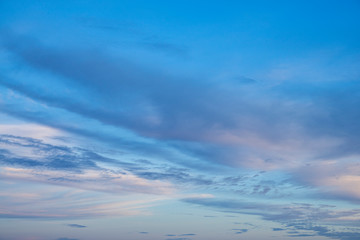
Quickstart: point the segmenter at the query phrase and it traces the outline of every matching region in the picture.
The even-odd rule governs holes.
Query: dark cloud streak
[[[67,224],[67,226],[74,228],[86,228],[87,226],[82,225],[78,224]]]

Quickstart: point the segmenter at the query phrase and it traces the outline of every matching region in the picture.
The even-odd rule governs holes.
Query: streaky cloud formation
[[[295,203],[288,205],[280,205],[260,204],[243,201],[225,200],[220,200],[209,198],[189,198],[187,199],[183,199],[183,201],[190,203],[218,209],[218,210],[226,212],[246,214],[261,216],[265,220],[275,221],[280,223],[287,228],[273,228],[273,231],[283,231],[287,230],[287,232],[293,234],[290,230],[296,230],[296,235],[288,235],[294,237],[304,237],[305,235],[300,231],[309,231],[313,232],[311,236],[323,236],[332,238],[349,239],[355,239],[360,237],[360,235],[357,231],[358,227],[358,218],[360,214],[360,209],[342,210],[332,209],[335,207],[323,205],[317,206],[311,204]],[[352,232],[347,231],[341,232],[336,231],[328,227],[316,225],[319,224],[328,224],[329,226],[340,222],[345,222],[350,226],[347,230],[352,229]],[[241,234],[247,232],[247,229],[235,229],[237,234]],[[270,209],[265,212],[262,209]]]
[[[148,192],[152,186],[148,181],[118,170],[118,171],[109,170],[98,167],[94,161],[98,160],[108,162],[109,160],[93,153],[89,153],[80,149],[72,149],[65,147],[60,147],[42,143],[33,139],[5,135],[1,137],[1,142],[10,145],[15,145],[26,148],[34,148],[33,150],[38,156],[34,159],[23,156],[15,157],[15,155],[7,150],[3,150],[0,156],[2,162],[10,167],[2,167],[2,178],[25,179],[37,182],[44,182],[68,186],[75,186],[85,189],[109,192],[124,192],[128,191],[133,192]],[[154,192],[162,193],[162,191],[171,191],[171,186],[158,182],[160,184],[154,188]],[[115,184],[104,184],[110,182],[111,180]],[[41,154],[44,154],[41,159]]]
[[[86,226],[78,224],[68,224],[67,226],[75,228],[86,228]]]
[[[97,120],[105,124],[128,128],[146,137],[169,140],[171,145],[193,154],[229,164],[234,164],[242,158],[241,164],[247,166],[250,162],[271,167],[278,167],[284,163],[284,158],[292,165],[294,155],[315,160],[330,156],[344,157],[359,153],[355,143],[360,141],[355,137],[359,131],[351,119],[356,119],[359,85],[357,81],[333,81],[325,86],[318,83],[306,82],[298,88],[299,83],[286,82],[273,86],[266,84],[245,85],[240,81],[215,82],[207,81],[195,81],[168,76],[148,70],[143,67],[88,50],[80,51],[50,49],[28,38],[9,37],[11,44],[6,48],[36,69],[61,76],[65,83],[81,89],[90,95],[89,101],[95,97],[101,109],[94,104],[80,103],[71,97],[64,99],[61,91],[51,95],[45,89],[40,96],[33,86],[12,80],[2,81],[4,85],[38,101]],[[286,151],[276,151],[280,146],[286,146]],[[114,106],[128,106],[127,109],[114,108]],[[328,116],[342,116],[339,120]],[[186,90],[187,83],[191,83],[191,88]],[[338,99],[334,102],[335,95],[340,95]],[[201,142],[199,146],[190,142]],[[335,105],[348,107],[341,109]],[[344,91],[350,94],[341,96]],[[339,121],[350,121],[339,124]],[[315,126],[316,123],[321,123],[321,126]],[[174,90],[181,88],[182,92]],[[235,159],[228,158],[235,155]],[[262,99],[255,97],[261,95]],[[262,153],[259,148],[266,151]],[[57,79],[52,79],[57,84]],[[296,94],[291,93],[296,89]],[[275,112],[272,106],[276,106]],[[181,121],[184,117],[187,121]],[[100,76],[106,75],[105,79]]]
[[[360,238],[360,160],[360,62],[359,5],[357,1],[314,3],[299,1],[281,1],[274,3],[264,1],[223,3],[219,1],[204,2],[128,1],[42,1],[15,0],[1,2],[0,31],[0,199],[0,238],[8,240],[36,239],[41,240],[115,239],[148,240],[263,239],[355,240]]]

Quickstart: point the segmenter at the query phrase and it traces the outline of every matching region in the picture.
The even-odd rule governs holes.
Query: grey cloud
[[[165,239],[168,240],[192,240],[189,238],[168,238],[170,239]]]
[[[248,229],[231,229],[236,232],[234,233],[236,234],[242,234],[248,232]]]
[[[173,234],[167,234],[164,236],[194,236],[197,234],[191,233],[187,233],[185,234],[177,234],[179,235]]]
[[[290,229],[294,229],[296,230],[288,231],[288,236],[293,237],[319,236],[328,237],[333,239],[350,240],[354,240],[359,239],[360,236],[359,229],[348,229],[348,231],[335,231],[335,230],[328,227],[313,225],[312,223],[306,222],[290,224],[286,224],[286,226]],[[300,231],[311,231],[315,232],[314,234],[304,233],[298,232]]]
[[[57,239],[55,240],[79,240],[81,239],[73,238],[62,237]]]
[[[271,230],[276,231],[284,231],[286,229],[280,228],[274,228]]]
[[[88,226],[77,224],[67,224],[67,226],[74,228],[85,228]]]

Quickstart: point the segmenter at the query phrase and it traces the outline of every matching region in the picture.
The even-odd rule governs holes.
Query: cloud
[[[50,142],[54,142],[54,138],[57,137],[65,137],[63,132],[62,132],[57,129],[49,127],[42,125],[30,123],[20,123],[16,124],[12,123],[14,124],[0,124],[0,131],[3,136],[9,135],[18,136],[32,138],[46,141]],[[7,118],[3,115],[0,115],[2,119]],[[16,121],[15,119],[11,119],[12,121]]]
[[[240,234],[248,232],[248,229],[231,229],[236,232],[234,233],[236,234]]]
[[[137,171],[136,175],[143,178],[151,180],[168,180],[179,183],[191,183],[195,185],[211,185],[215,182],[207,178],[205,178],[201,176],[193,176],[183,169],[170,168],[166,169],[167,168],[161,170],[164,172],[144,171]]]
[[[357,230],[359,229],[346,229],[349,231],[334,231],[332,228],[314,225],[310,223],[301,223],[299,224],[288,224],[287,226],[290,231],[288,231],[288,236],[293,237],[300,237],[317,236],[321,236],[330,238],[334,239],[349,240],[355,240],[359,238],[360,234]],[[310,231],[314,232],[313,234],[305,233],[301,233],[296,230],[306,231]],[[290,229],[296,229],[295,231]]]
[[[158,185],[156,192],[165,190],[163,193],[170,191],[171,186],[168,182],[179,184],[212,185],[214,180],[193,174],[190,169],[176,167],[164,164],[159,165],[148,161],[124,161],[103,156],[97,153],[84,148],[49,144],[37,139],[26,137],[22,137],[11,135],[0,135],[0,145],[3,149],[0,153],[0,163],[5,166],[3,176],[8,177],[22,179],[28,178],[29,180],[82,188],[91,186],[93,190],[122,192],[121,191],[146,191],[152,192],[152,186],[146,184],[152,182]],[[133,180],[138,182],[138,187],[131,186],[124,182]],[[104,181],[113,182],[115,185],[103,184]],[[112,181],[124,181],[121,185]],[[104,164],[108,167],[99,167]]]
[[[54,109],[54,114],[58,115],[55,119],[52,115],[52,111],[48,107],[44,107],[43,104],[39,104],[33,105],[33,101],[29,106],[27,99],[20,95],[18,95],[14,98],[26,101],[16,106],[3,104],[2,109],[3,112],[26,121],[34,121],[39,123],[42,125],[47,125],[53,128],[59,129],[85,138],[89,138],[95,141],[107,143],[109,145],[118,148],[124,153],[133,155],[135,154],[142,158],[147,157],[155,158],[159,160],[168,161],[170,158],[175,163],[198,169],[209,170],[218,170],[219,166],[215,167],[197,159],[194,161],[190,161],[195,157],[187,156],[170,146],[164,142],[155,141],[141,138],[118,128],[113,128],[107,129],[108,127],[93,121],[90,119],[83,118],[77,115],[73,115],[68,112],[63,112],[60,116],[58,113],[59,109]],[[73,124],[72,121],[76,119],[82,124]],[[32,110],[39,108],[42,110],[36,111]],[[71,122],[69,123],[69,115],[70,114]],[[184,159],[189,159],[188,161],[184,161]]]
[[[198,234],[190,233],[187,233],[183,234],[167,234],[164,236],[173,237],[177,237],[175,236],[181,237],[179,238],[170,238],[173,240],[188,240],[191,238],[181,238],[182,237],[191,236],[195,236]],[[169,240],[171,239],[166,239]]]
[[[273,174],[275,173],[272,171],[267,172],[263,171],[247,171],[239,175],[231,176],[230,174],[220,179],[216,183],[216,185],[227,189],[237,194],[256,197],[281,198],[288,196],[293,196],[297,195],[300,196],[303,192],[298,190],[294,191],[295,188],[304,188],[305,186],[295,181],[288,181],[289,174],[285,172]],[[307,191],[306,194],[309,195],[311,191]]]
[[[173,189],[170,184],[157,181],[150,181],[142,179],[130,174],[115,172],[117,171],[105,170],[99,171],[87,170],[77,174],[70,174],[55,170],[32,170],[24,168],[0,167],[1,172],[0,176],[1,178],[17,180],[29,181],[64,186],[73,187],[81,189],[112,193],[136,193],[159,194],[169,194],[173,192]]]
[[[168,238],[170,239],[165,239],[168,240],[192,240],[189,238]]]
[[[36,9],[41,14],[35,19],[26,21],[34,6],[25,11],[15,11],[4,16],[5,24],[18,30],[1,29],[0,112],[26,121],[27,125],[17,129],[15,123],[0,127],[0,150],[0,184],[22,184],[27,187],[11,190],[11,186],[0,193],[3,217],[46,218],[70,218],[141,214],[150,206],[168,197],[191,196],[196,192],[223,194],[237,200],[220,199],[213,197],[188,197],[184,202],[225,212],[222,216],[232,223],[240,213],[277,223],[267,228],[292,237],[318,236],[331,237],[357,237],[349,229],[358,223],[359,184],[360,128],[358,122],[360,111],[359,57],[357,53],[330,47],[334,55],[315,52],[312,60],[291,61],[291,55],[309,55],[320,38],[311,43],[312,47],[291,52],[279,50],[275,61],[270,52],[248,48],[241,56],[237,53],[242,41],[248,42],[248,37],[235,36],[232,27],[225,29],[212,26],[214,22],[200,21],[196,30],[206,27],[189,38],[185,35],[195,29],[189,28],[180,35],[173,31],[172,42],[156,35],[156,30],[165,31],[182,19],[177,16],[163,25],[157,21],[147,23],[152,37],[139,31],[133,23],[120,21],[105,9],[99,13],[107,18],[96,17],[98,8],[87,6],[84,14],[92,12],[95,17],[81,20],[90,30],[68,25],[75,14],[62,6],[53,7],[47,4]],[[188,57],[192,50],[186,47],[187,41],[195,47],[196,58],[186,62],[158,61],[164,53],[169,56]],[[335,31],[331,31],[332,43],[353,47],[356,37],[349,41],[335,37]],[[302,202],[331,202],[338,207],[288,202],[282,206],[286,199]],[[249,14],[248,22],[258,27],[257,17]],[[236,233],[241,234],[247,231],[248,226],[238,226]],[[66,35],[75,30],[79,30],[80,38]],[[68,15],[66,23],[55,20],[64,14]],[[226,34],[218,41],[218,32],[215,28]],[[57,35],[63,36],[63,41],[53,41]],[[160,15],[165,18],[168,12],[161,9]],[[129,11],[125,14],[130,21],[133,14]],[[317,58],[324,58],[324,63],[317,64]],[[58,208],[52,198],[60,199]],[[143,202],[131,202],[138,196]],[[199,216],[211,217],[203,212],[199,212]],[[177,39],[182,39],[184,43],[176,44]],[[209,11],[218,9],[214,4]],[[275,22],[284,19],[276,16]],[[349,25],[347,19],[341,26]],[[213,223],[221,218],[208,220]],[[51,34],[55,28],[58,34]],[[193,233],[183,233],[184,237]],[[345,204],[343,200],[353,201]]]
[[[67,224],[67,226],[74,228],[86,228],[87,226],[82,225],[78,224]]]
[[[359,196],[352,186],[358,183],[358,168],[353,164],[359,156],[360,129],[356,121],[359,114],[359,82],[355,79],[341,79],[323,80],[315,82],[299,79],[264,82],[255,78],[231,76],[209,78],[205,77],[187,77],[144,64],[134,58],[126,56],[115,56],[100,50],[88,49],[77,49],[70,46],[57,47],[43,44],[35,38],[9,32],[4,32],[2,45],[13,58],[9,59],[10,65],[18,64],[16,73],[9,68],[0,79],[3,90],[13,95],[0,104],[2,111],[10,115],[46,125],[94,140],[102,141],[117,147],[128,154],[136,154],[138,158],[150,157],[159,160],[156,167],[106,158],[95,160],[95,153],[70,150],[69,155],[57,155],[42,159],[24,158],[3,154],[2,162],[16,168],[45,168],[51,171],[87,170],[85,175],[100,171],[101,163],[118,164],[119,172],[106,171],[105,177],[98,182],[104,183],[105,179],[127,178],[124,173],[128,173],[134,181],[143,181],[135,190],[146,191],[154,181],[162,186],[165,193],[168,189],[166,183],[206,185],[214,189],[222,185],[239,194],[266,197],[280,197],[286,194],[298,194],[294,186],[306,188],[313,194],[314,185],[319,192],[318,197],[357,201]],[[216,173],[220,171],[225,173],[231,167],[264,170],[280,170],[292,176],[285,177],[291,180],[265,181],[255,181],[248,185],[249,181],[241,176],[227,176],[220,182],[191,171]],[[83,179],[51,172],[54,176],[51,181],[79,186]],[[328,161],[334,161],[334,166],[348,165],[349,169],[343,170],[336,180],[326,173],[329,168],[324,167]],[[311,171],[306,170],[309,163],[317,169],[318,179],[305,178]],[[38,181],[44,181],[46,175],[36,170]],[[120,130],[127,130],[132,136],[121,137]],[[121,192],[125,189],[102,189]],[[31,84],[26,80],[28,75],[32,79]],[[180,165],[186,169],[182,170],[176,169]],[[55,92],[50,86],[57,86]]]
[[[167,138],[183,140],[199,140],[207,142],[219,141],[224,142],[240,141],[245,130],[253,129],[255,135],[262,133],[259,137],[266,139],[287,137],[283,131],[276,131],[282,128],[287,128],[289,134],[293,131],[292,126],[287,123],[289,116],[303,115],[310,120],[323,117],[307,107],[307,102],[302,100],[303,95],[309,95],[301,89],[297,93],[298,99],[288,99],[293,106],[289,107],[287,101],[279,101],[273,95],[266,92],[262,98],[264,102],[254,99],[252,94],[263,94],[267,89],[257,84],[249,88],[243,84],[244,80],[250,78],[242,77],[237,81],[230,80],[220,83],[216,82],[194,81],[165,75],[142,66],[120,58],[114,59],[99,52],[93,51],[65,50],[61,51],[43,46],[37,41],[24,37],[5,34],[9,41],[3,45],[36,69],[48,71],[63,77],[65,81],[87,91],[95,91],[93,96],[109,105],[109,109],[105,112],[98,109],[89,109],[84,105],[72,104],[59,96],[51,97],[45,92],[41,94],[32,94],[34,98],[41,99],[49,104],[64,108],[109,124],[128,127],[144,135],[162,139]],[[3,84],[29,94],[33,91],[29,86],[3,81]],[[320,86],[318,92],[311,92],[321,99],[318,103],[320,108],[323,101],[333,101]],[[275,88],[276,93],[283,94],[285,98],[290,96],[283,91],[287,91],[293,86],[286,83],[283,88]],[[128,103],[118,112],[111,110],[114,104],[118,105],[124,102]],[[235,93],[250,89],[250,94],[245,91],[243,97],[237,97]],[[297,122],[292,118],[293,125],[299,124],[305,126],[306,122]],[[230,108],[227,104],[230,100],[238,103]],[[277,109],[272,111],[268,109],[273,104],[277,104]],[[265,123],[272,125],[273,129],[264,128]],[[353,96],[345,101],[350,103]],[[184,91],[176,91],[180,86]],[[187,122],[179,120],[187,117]],[[141,110],[142,118],[137,117]],[[152,87],[161,85],[161,89]],[[204,134],[195,134],[191,131]],[[214,138],[215,133],[219,138]],[[107,96],[111,96],[110,102]],[[295,113],[294,107],[298,108]],[[325,89],[331,91],[336,89]],[[118,94],[123,92],[128,94]]]
[[[61,237],[61,238],[56,239],[58,240],[79,240],[81,239],[74,238]]]
[[[79,49],[69,46],[62,47],[46,46],[36,39],[3,30],[2,46],[20,61],[17,70],[31,72],[35,75],[50,74],[47,83],[32,81],[31,85],[24,80],[17,80],[19,75],[9,70],[1,81],[3,85],[50,106],[57,107],[109,125],[127,128],[143,136],[168,141],[175,141],[182,151],[193,150],[193,143],[203,144],[203,151],[194,151],[198,156],[223,164],[242,165],[261,168],[290,165],[300,158],[313,160],[325,155],[347,155],[358,152],[359,133],[360,130],[355,121],[359,115],[358,107],[359,103],[358,91],[360,86],[356,78],[348,79],[338,74],[330,81],[323,80],[314,83],[311,69],[295,67],[296,78],[285,81],[281,79],[283,74],[271,74],[269,83],[244,76],[228,77],[215,81],[201,76],[192,78],[169,74],[167,70],[141,64],[139,59],[127,56],[112,56],[100,50],[86,49]],[[160,48],[174,50],[174,46],[150,39],[152,44]],[[46,87],[49,83],[62,86],[56,91],[50,91]],[[294,71],[289,64],[284,64],[287,68],[285,72]],[[91,24],[102,21],[91,19],[87,19]],[[191,146],[186,149],[182,140]],[[11,63],[18,62],[12,59]],[[347,68],[343,66],[345,73]]]
[[[50,95],[46,90],[39,94],[33,87],[26,84],[3,79],[2,84],[38,101],[79,114],[85,117],[98,120],[102,123],[130,129],[144,136],[162,140],[176,140],[173,146],[177,146],[183,151],[188,151],[196,155],[227,164],[236,164],[234,159],[250,159],[257,164],[266,164],[266,160],[290,157],[299,152],[301,145],[311,146],[318,141],[307,144],[311,138],[306,137],[304,132],[300,131],[305,123],[296,121],[305,117],[316,117],[312,109],[308,110],[307,103],[297,99],[291,102],[291,107],[287,102],[268,92],[268,89],[260,84],[245,85],[238,81],[229,80],[221,82],[189,79],[164,75],[160,71],[150,70],[145,67],[132,63],[125,59],[114,59],[101,53],[92,51],[66,50],[61,51],[43,46],[38,42],[17,36],[8,36],[11,40],[11,44],[7,44],[8,49],[36,69],[46,72],[51,72],[57,76],[61,76],[63,82],[72,85],[84,95],[90,95],[89,99],[98,99],[96,104],[81,103],[75,99],[64,99],[62,90]],[[288,154],[285,150],[279,155],[277,150],[282,144],[287,144]],[[286,140],[293,139],[293,134],[301,137],[298,141],[291,144]],[[263,95],[260,100],[252,95]],[[200,142],[200,148],[191,143]],[[60,81],[53,77],[52,82]],[[283,89],[275,90],[281,94]],[[176,91],[181,87],[184,91]],[[277,106],[276,110],[270,106]],[[229,102],[234,102],[230,107]],[[260,146],[264,151],[259,151]],[[315,155],[315,150],[310,152]]]
[[[116,195],[109,193],[89,191],[56,185],[48,186],[50,185],[30,182],[21,182],[7,179],[7,181],[2,181],[1,184],[2,189],[6,189],[6,193],[1,193],[2,205],[4,207],[0,212],[0,218],[13,218],[36,219],[79,219],[99,217],[144,215],[149,214],[148,208],[156,205],[165,199],[164,197],[140,194],[124,195],[125,194]],[[79,227],[84,225],[74,224],[70,224],[69,227]]]
[[[271,230],[276,231],[284,231],[286,229],[280,228],[274,228]]]
[[[324,85],[308,82],[286,82],[274,86],[261,83],[247,84],[249,78],[243,77],[239,79],[222,79],[222,81],[196,80],[178,76],[163,74],[161,70],[154,70],[125,58],[109,56],[99,51],[89,50],[59,49],[45,46],[33,39],[8,33],[4,35],[6,39],[4,45],[9,51],[20,58],[38,74],[52,73],[51,82],[61,86],[57,92],[51,93],[45,89],[39,93],[36,89],[38,84],[33,80],[34,87],[23,81],[3,78],[1,84],[33,99],[54,107],[59,108],[108,125],[127,128],[142,136],[159,140],[168,144],[191,156],[210,162],[228,165],[253,167],[261,169],[292,167],[299,163],[299,159],[320,160],[329,155],[347,156],[353,154],[359,154],[357,144],[360,140],[355,133],[360,132],[354,120],[359,114],[357,93],[360,86],[355,81],[340,82]],[[79,92],[64,99],[64,85],[72,86]],[[88,96],[80,101],[80,95]]]
[[[7,179],[12,179],[45,183],[49,184],[76,187],[77,188],[104,192],[121,193],[127,192],[130,193],[140,192],[154,194],[168,194],[172,192],[171,184],[154,180],[148,180],[137,176],[123,169],[119,168],[115,170],[98,166],[98,164],[109,164],[129,166],[121,161],[104,157],[98,154],[83,148],[70,147],[48,144],[37,139],[10,135],[0,135],[0,145],[3,149],[0,152],[0,177]]]
[[[221,200],[214,198],[188,198],[182,200],[185,202],[213,208],[226,212],[253,215],[262,217],[262,219],[279,223],[286,227],[285,229],[279,228],[274,228],[273,231],[277,231],[293,229],[294,230],[301,231],[292,236],[305,236],[303,231],[311,231],[311,235],[323,236],[338,239],[347,239],[352,240],[360,237],[360,234],[356,230],[358,226],[357,222],[360,218],[360,209],[342,210],[332,209],[332,206],[322,205],[318,206],[310,204],[295,203],[286,205],[272,204],[268,204],[252,202],[229,200]],[[345,227],[343,231],[338,231],[331,229],[326,226],[335,224],[347,226],[347,231]],[[240,230],[236,233],[240,234],[247,231]]]
[[[0,144],[4,147],[11,149],[14,148],[16,153],[20,155],[18,156],[8,151],[4,152],[4,154],[0,155],[0,160],[3,164],[30,167],[44,167],[49,169],[75,171],[81,171],[81,169],[97,169],[98,167],[91,157],[87,156],[89,153],[82,149],[71,148],[63,146],[58,146],[44,143],[40,140],[33,138],[0,134]],[[20,156],[22,152],[29,156]]]
[[[328,198],[347,200],[349,200],[357,203],[360,202],[360,194],[357,188],[352,187],[360,185],[360,179],[359,175],[360,171],[360,164],[356,160],[357,156],[347,158],[338,161],[330,159],[319,163],[313,163],[297,169],[293,170],[293,180],[303,184],[319,188],[320,194]]]

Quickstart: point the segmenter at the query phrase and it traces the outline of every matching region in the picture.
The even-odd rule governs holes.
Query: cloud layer
[[[360,128],[358,122],[360,115],[360,65],[359,4],[354,2],[320,4],[297,1],[276,3],[259,2],[226,4],[213,2],[206,3],[113,1],[97,2],[51,1],[43,3],[13,0],[2,3],[3,13],[0,17],[0,183],[0,238],[12,240],[86,239],[94,240],[102,237],[132,239],[194,240],[243,238],[256,240],[268,237],[287,240],[293,238],[359,240],[360,198]]]

